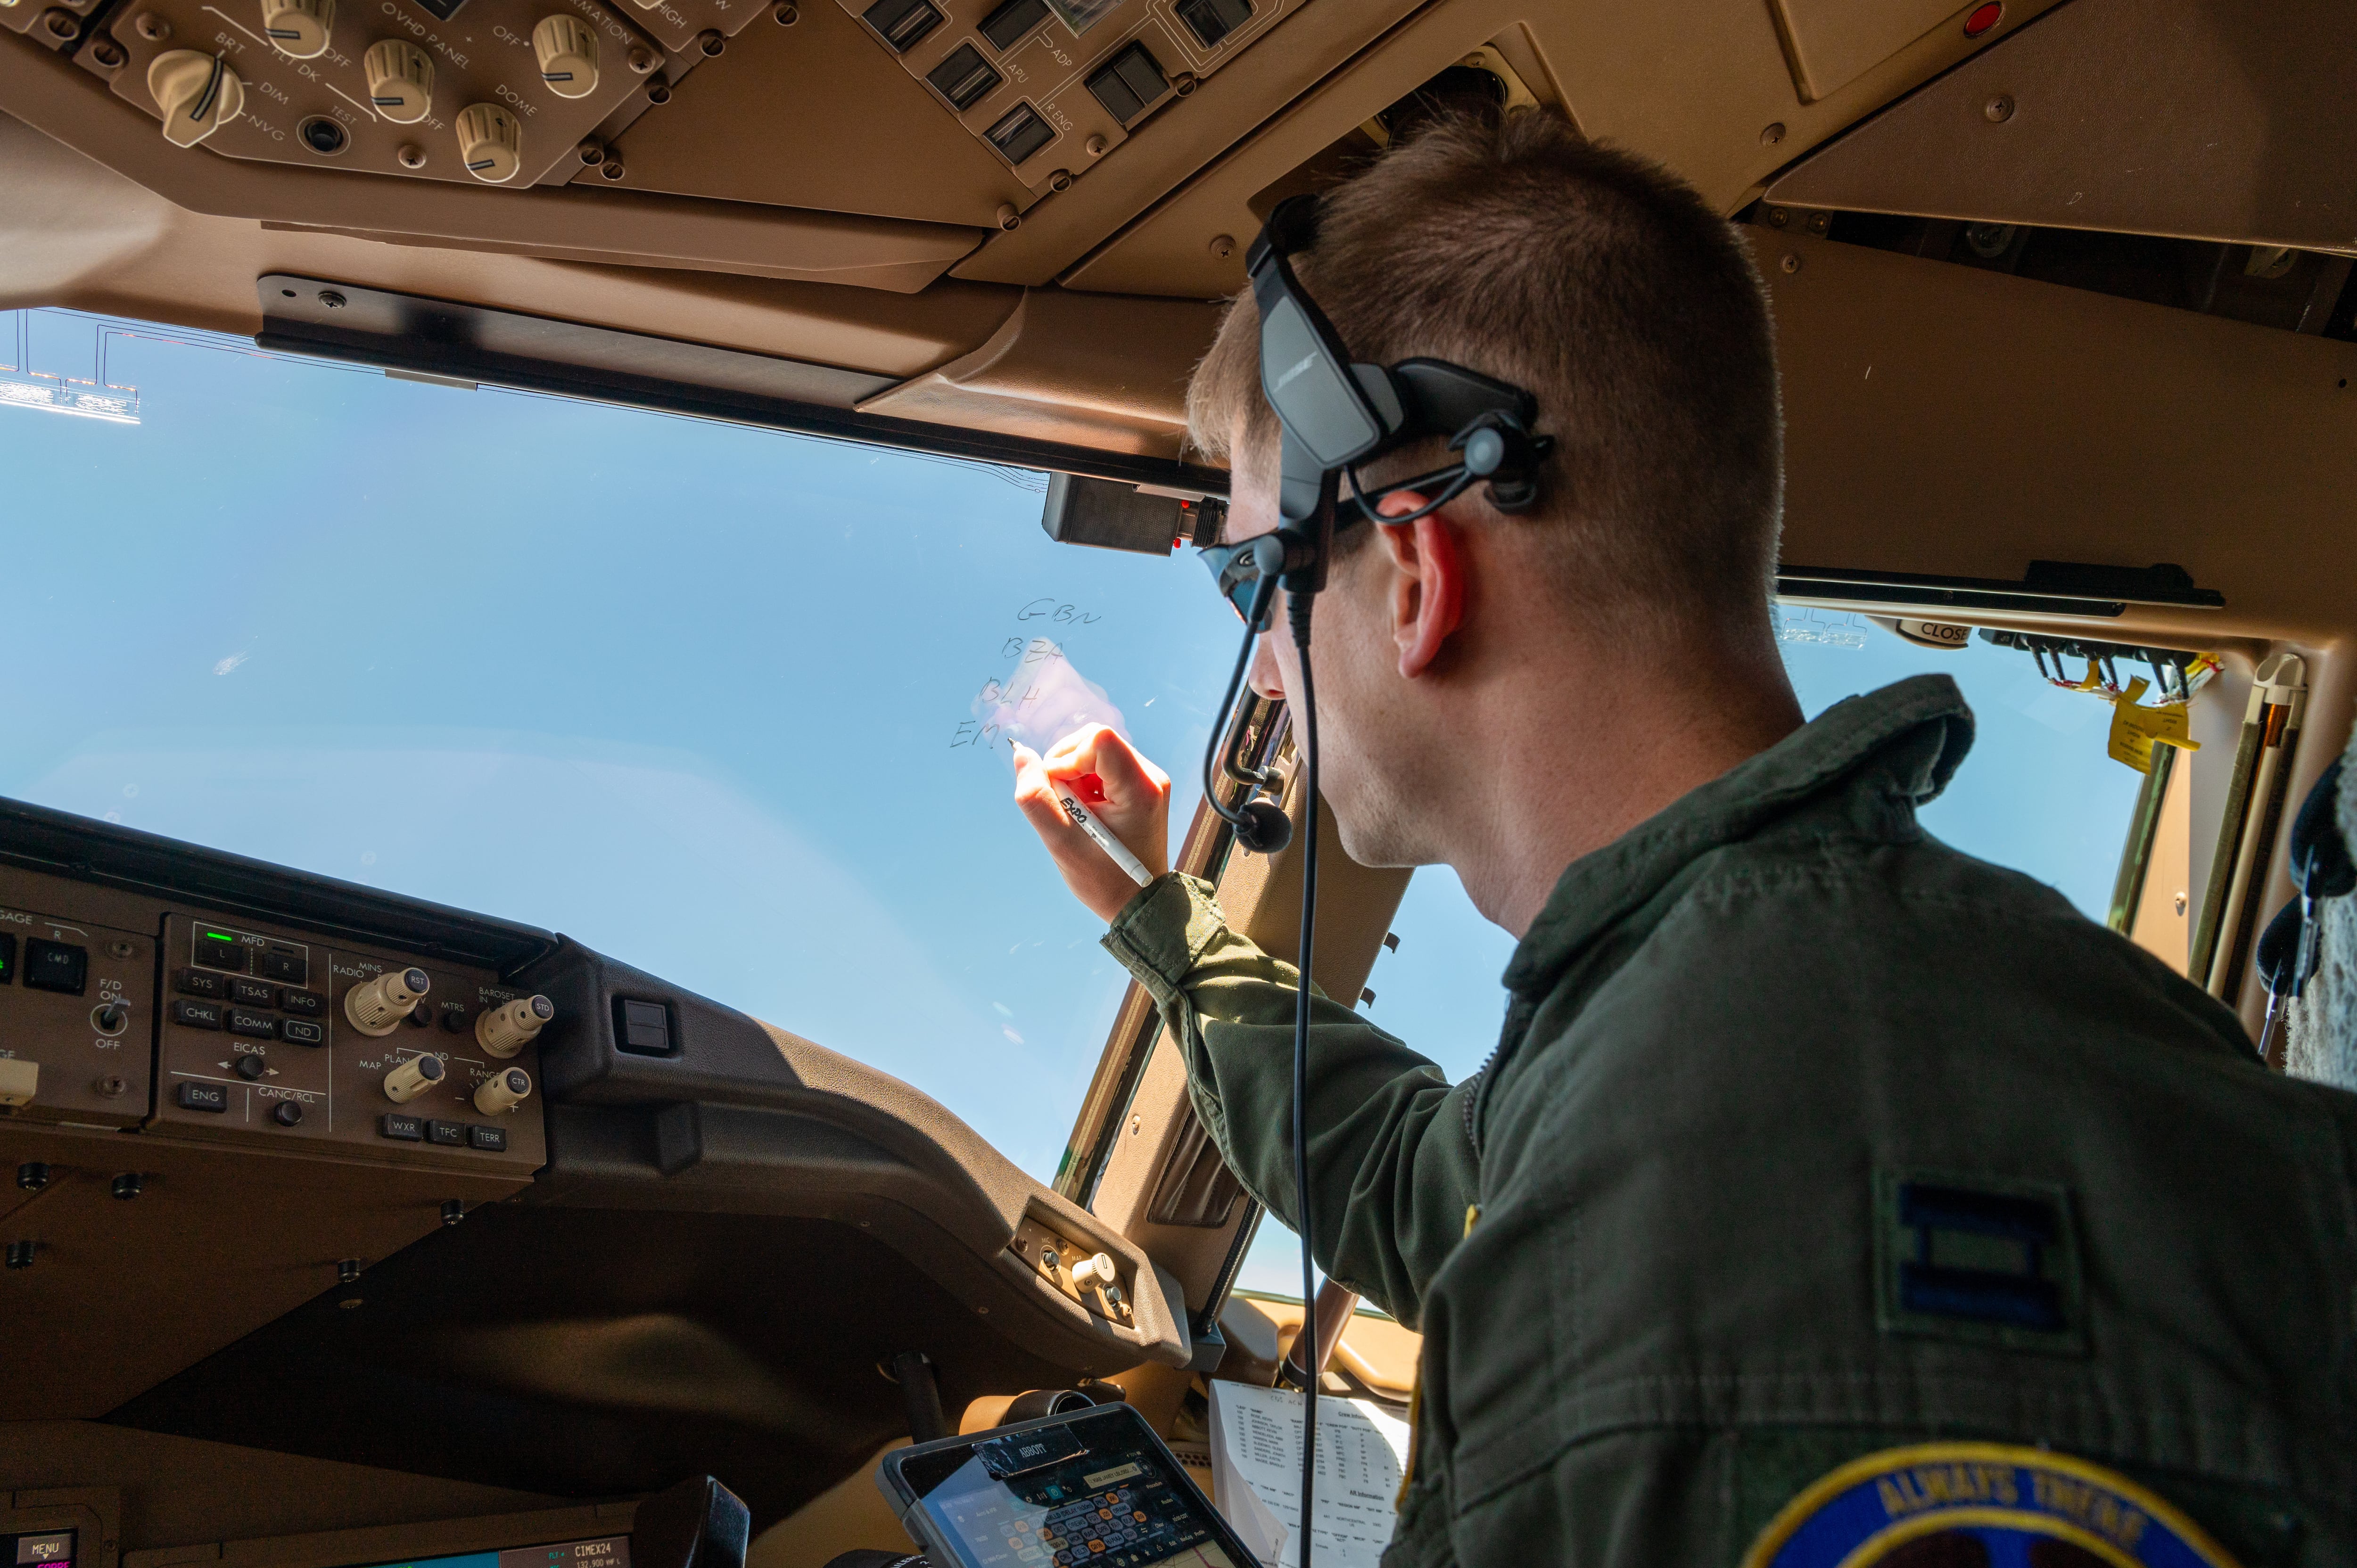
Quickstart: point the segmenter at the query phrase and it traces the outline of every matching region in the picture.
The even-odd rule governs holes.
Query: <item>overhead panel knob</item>
[[[552,92],[565,99],[585,98],[596,91],[599,76],[597,36],[584,21],[573,16],[553,15],[543,18],[533,28],[533,42],[544,81]]]
[[[497,105],[478,103],[464,109],[457,119],[457,132],[463,165],[472,176],[488,183],[503,183],[514,177],[521,166],[522,127],[513,113]]]
[[[281,52],[294,59],[312,59],[327,52],[335,15],[335,0],[262,0],[262,16],[264,34]]]
[[[146,82],[162,115],[164,135],[175,146],[192,146],[242,114],[243,83],[223,57],[185,48],[160,53],[149,65]]]
[[[363,1035],[379,1037],[391,1033],[403,1023],[430,990],[430,979],[423,970],[414,967],[382,973],[346,993],[344,1006],[349,1019]]]
[[[429,111],[434,75],[433,61],[424,49],[407,41],[389,39],[372,45],[362,59],[373,107],[383,119],[396,124],[412,124],[425,118]]]
[[[511,1112],[531,1093],[532,1080],[523,1069],[511,1068],[495,1074],[479,1085],[472,1100],[477,1110],[487,1115],[498,1115]]]
[[[478,1042],[488,1053],[503,1058],[514,1056],[552,1021],[555,1013],[553,1003],[542,994],[516,1000],[478,1015],[475,1032]]]
[[[387,1097],[397,1103],[404,1103],[428,1091],[445,1077],[447,1070],[439,1058],[429,1055],[421,1055],[408,1059],[386,1074],[382,1081],[383,1090]]]

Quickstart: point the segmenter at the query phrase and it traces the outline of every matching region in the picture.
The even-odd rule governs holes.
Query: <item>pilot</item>
[[[1345,849],[1365,865],[1451,865],[1482,914],[1518,938],[1495,1054],[1462,1083],[1339,1003],[1316,1001],[1308,1069],[1314,1231],[1323,1269],[1425,1336],[1411,1476],[1386,1562],[1402,1564],[2357,1563],[2357,1097],[2268,1073],[2231,1011],[2033,879],[1957,854],[1917,824],[1971,748],[1975,720],[1948,677],[1917,676],[1803,718],[1781,666],[1770,608],[1781,511],[1781,414],[1768,303],[1747,242],[1680,180],[1541,113],[1441,123],[1329,194],[1298,274],[1358,360],[1442,356],[1529,390],[1556,442],[1540,509],[1505,516],[1477,489],[1413,523],[1342,528],[1314,643],[1325,792]],[[1168,870],[1167,776],[1108,729],[1017,754],[1017,803],[1180,1042],[1198,1114],[1254,1197],[1290,1222],[1294,970],[1231,929],[1208,884]],[[1255,306],[1240,295],[1188,391],[1192,441],[1232,467],[1232,539],[1274,528],[1278,423],[1260,392]],[[1089,773],[1103,783],[1103,818],[1157,875],[1141,889],[1068,820],[1055,795]],[[1296,650],[1283,634],[1263,637],[1251,679],[1270,698],[1297,687]],[[1369,489],[1446,461],[1429,443],[1358,476]]]

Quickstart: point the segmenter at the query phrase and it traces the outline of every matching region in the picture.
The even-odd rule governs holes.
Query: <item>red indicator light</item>
[[[1990,0],[1973,10],[1965,21],[1963,31],[1968,38],[1977,38],[1995,27],[2002,18],[2004,7],[2000,0]]]

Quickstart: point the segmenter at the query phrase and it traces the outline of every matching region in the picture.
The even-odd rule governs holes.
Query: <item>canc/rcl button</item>
[[[181,1109],[216,1113],[226,1113],[229,1099],[226,1086],[208,1083],[183,1083],[178,1087],[177,1101]]]

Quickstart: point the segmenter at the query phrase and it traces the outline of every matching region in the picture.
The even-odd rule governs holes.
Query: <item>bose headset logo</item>
[[[1275,390],[1280,392],[1295,379],[1310,368],[1317,357],[1314,353],[1305,356],[1283,373],[1275,382]]]

